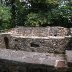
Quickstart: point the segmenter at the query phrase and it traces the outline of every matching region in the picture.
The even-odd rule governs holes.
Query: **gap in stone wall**
[[[39,44],[35,43],[31,42],[33,43],[30,43],[30,46],[33,47],[40,47]]]
[[[9,41],[8,37],[4,37],[4,41],[5,43],[6,49],[9,49]]]

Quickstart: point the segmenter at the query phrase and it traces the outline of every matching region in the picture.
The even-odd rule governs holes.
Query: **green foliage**
[[[59,0],[29,0],[29,2],[31,5],[32,12],[33,11],[37,11],[35,12],[40,11],[44,11],[45,12],[50,10],[58,6],[59,2]]]
[[[0,29],[3,29],[10,28],[11,24],[10,26],[10,21],[11,17],[10,8],[3,5],[0,5]]]
[[[30,6],[28,10],[29,10],[29,11],[25,18],[25,26],[47,26],[51,24],[52,24],[52,20],[51,22],[52,18],[51,10],[56,7],[57,7],[57,6],[59,2],[59,0],[29,0],[29,4],[31,4],[31,8]]]
[[[38,3],[49,4],[54,4],[52,5],[58,4],[59,0],[29,0],[30,3]]]
[[[15,11],[15,15],[13,14],[14,15],[13,18],[15,18],[11,21],[14,21],[13,24],[20,26],[20,25],[25,26],[43,26],[47,25],[51,23],[51,18],[50,20],[51,16],[50,10],[57,5],[58,5],[58,0],[51,0],[53,1],[49,0],[30,0],[26,3],[24,2],[20,3],[19,0],[15,0],[15,4],[16,6]]]
[[[52,12],[53,20],[54,24],[65,26],[68,26],[66,27],[71,26],[72,26],[72,5],[71,7],[72,2],[68,1],[62,1],[57,8],[52,10]]]
[[[19,26],[23,26],[25,22],[26,16],[28,13],[27,4],[25,2],[21,3],[20,4],[19,0],[16,0],[15,2],[16,6],[15,13],[15,17],[14,21],[15,19],[15,24]]]
[[[42,12],[36,13],[32,13],[31,11],[31,13],[27,15],[27,18],[25,22],[25,26],[46,26],[51,23],[50,14],[51,13],[40,13]]]
[[[3,29],[11,27],[11,26],[14,27],[17,25],[20,26],[46,26],[55,25],[59,26],[57,25],[64,26],[72,26],[72,0],[29,0],[26,2],[21,2],[18,0],[10,0],[12,1],[8,3],[12,3],[11,4],[11,10],[10,8],[10,7],[5,7],[7,6],[0,5],[0,29]],[[10,14],[10,9],[11,11],[11,12]]]
[[[46,23],[47,21],[46,17],[45,17],[40,13],[31,13],[27,15],[27,19],[25,23],[27,27],[28,26],[40,26]]]
[[[71,7],[72,3],[71,0],[67,1],[62,0],[58,1],[60,0],[42,0],[44,1],[40,0],[29,0],[29,1],[31,4],[31,8],[29,9],[31,9],[29,14],[27,15],[25,23],[26,26],[46,26],[51,25],[55,25],[59,26],[57,25],[63,26],[67,26],[67,27],[72,25],[72,5]]]

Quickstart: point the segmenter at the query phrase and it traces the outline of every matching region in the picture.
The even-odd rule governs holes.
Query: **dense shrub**
[[[51,15],[51,9],[55,8],[55,6],[56,8],[59,3],[58,0],[51,0],[53,1],[49,0],[28,0],[27,2],[23,2],[21,3],[17,0],[15,1],[17,2],[15,2],[17,7],[16,14],[16,21],[17,25],[31,26],[46,26],[51,24],[52,23],[51,18],[52,20]]]
[[[30,10],[30,14],[29,12],[26,18],[25,25],[28,26],[46,26],[50,25],[59,26],[57,25],[69,27],[70,26],[71,28],[72,24],[72,4],[71,0],[67,1],[69,0],[59,0],[61,1],[57,0],[42,0],[44,1],[40,0],[29,0],[29,2],[31,5]]]
[[[25,22],[25,26],[46,26],[50,24],[51,24],[51,17],[50,19],[51,15],[50,17],[51,13],[42,13],[44,12],[34,13],[32,12],[28,14],[27,17],[26,21]]]
[[[71,27],[72,25],[72,0],[28,0],[21,2],[18,0],[10,0],[10,1],[7,5],[9,4],[10,7],[0,6],[0,13],[1,11],[0,16],[0,27],[3,28],[8,28],[12,26],[13,27],[17,26],[15,25],[22,26],[54,26],[52,25],[56,26],[60,25],[61,26]],[[10,20],[11,18],[11,22],[10,24]],[[11,10],[11,14],[10,11],[10,9]],[[3,12],[2,10],[3,8]],[[11,6],[11,9],[10,8]],[[2,14],[3,13],[5,14]]]
[[[27,5],[23,2],[24,3],[16,2],[17,7],[16,12],[16,21],[17,25],[22,26],[24,26],[26,18],[26,14],[27,15],[29,10],[27,9]]]
[[[10,28],[11,25],[10,22],[11,17],[10,8],[5,6],[6,5],[0,5],[0,29],[3,29]]]
[[[58,25],[70,27],[69,26],[71,27],[72,25],[72,5],[71,7],[72,3],[71,1],[63,1],[61,2],[60,2],[59,6],[55,9],[52,10],[53,23],[55,26],[55,24]]]

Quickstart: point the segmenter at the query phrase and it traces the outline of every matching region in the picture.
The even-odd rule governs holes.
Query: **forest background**
[[[68,27],[72,27],[72,0],[0,0],[0,30],[8,29],[16,26],[23,26],[28,27],[26,26],[31,27],[39,27],[54,26],[61,26]]]

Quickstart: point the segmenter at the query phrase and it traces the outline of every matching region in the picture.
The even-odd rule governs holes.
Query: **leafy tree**
[[[29,12],[26,18],[25,25],[26,26],[47,26],[51,24],[52,24],[52,9],[56,8],[58,6],[59,2],[59,0],[29,0],[30,8],[29,7]]]
[[[4,29],[9,28],[11,27],[10,20],[11,18],[10,7],[6,7],[5,5],[0,5],[0,29]]]
[[[18,2],[20,1],[18,0],[15,1],[16,7],[16,12],[15,10],[16,14],[16,25],[22,26],[20,25],[24,26],[25,22],[26,16],[27,15],[29,11],[26,3],[24,2],[20,3],[22,2]]]
[[[72,26],[72,8],[71,4],[72,6],[72,1],[70,0],[64,0],[66,1],[63,0],[61,2],[60,0],[59,6],[55,9],[52,10],[53,21],[54,23],[52,24],[56,25],[54,24],[59,25],[70,27]]]
[[[5,24],[4,19],[3,19],[1,15],[0,18],[1,16],[0,21],[1,25],[0,26],[2,28],[4,27],[4,23],[6,26],[5,26],[6,28],[12,26],[13,27],[17,26],[15,25],[22,26],[46,26],[50,25],[48,26],[54,25],[55,27],[55,25],[59,26],[57,25],[64,26],[68,26],[66,27],[71,26],[72,26],[72,0],[27,0],[23,2],[20,2],[20,0],[8,0],[10,1],[5,4],[10,7],[0,6],[1,7],[7,12],[2,11],[7,15],[6,17],[7,17],[9,16],[8,20],[7,18],[8,23],[6,22],[7,24]],[[11,18],[11,25],[9,24],[10,20],[10,19]],[[4,8],[4,7],[7,9],[6,11]],[[11,26],[9,26],[7,25],[9,25]],[[10,8],[11,6],[11,9]],[[11,11],[11,14],[10,12]],[[3,27],[2,26],[3,24]]]

